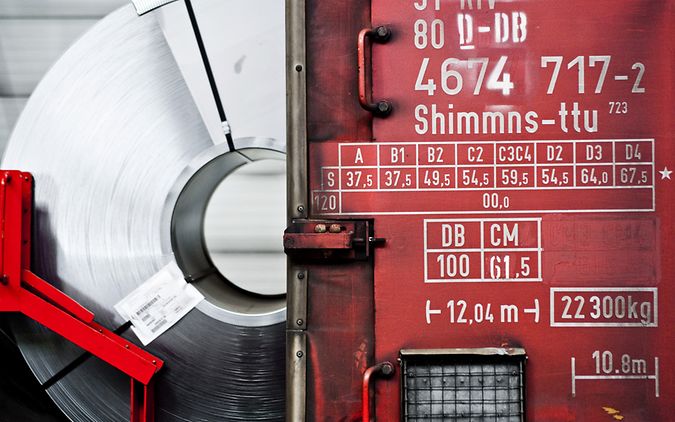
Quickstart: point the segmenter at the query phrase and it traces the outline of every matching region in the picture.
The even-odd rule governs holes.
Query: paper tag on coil
[[[114,306],[115,310],[126,320],[132,322],[132,329],[143,345],[147,345],[174,325],[205,298],[196,288],[185,281],[181,272],[174,261],[162,269]]]
[[[138,15],[142,15],[148,12],[172,2],[177,0],[131,0],[134,6]]]

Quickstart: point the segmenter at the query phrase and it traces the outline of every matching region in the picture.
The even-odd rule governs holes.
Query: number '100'
[[[467,277],[470,272],[470,260],[468,255],[464,254],[459,255],[449,254],[447,255],[441,254],[436,259],[439,265],[440,273],[440,278],[450,278],[458,276],[463,277]]]

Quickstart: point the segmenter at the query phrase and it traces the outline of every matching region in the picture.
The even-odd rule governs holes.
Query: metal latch
[[[284,233],[284,249],[287,254],[305,258],[364,260],[371,256],[373,247],[383,244],[386,240],[374,238],[372,222],[367,220],[294,220]]]

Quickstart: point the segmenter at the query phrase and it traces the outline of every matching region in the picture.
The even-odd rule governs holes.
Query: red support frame
[[[95,322],[93,313],[30,271],[30,249],[33,177],[28,173],[17,171],[0,171],[0,312],[20,312],[118,369],[131,377],[131,422],[150,422],[154,421],[153,377],[163,366],[163,361]]]

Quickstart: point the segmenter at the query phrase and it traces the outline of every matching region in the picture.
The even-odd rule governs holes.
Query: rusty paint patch
[[[363,339],[358,349],[354,354],[354,362],[356,367],[362,375],[368,367],[368,339]]]

